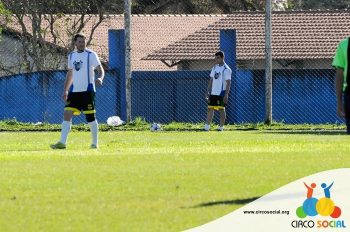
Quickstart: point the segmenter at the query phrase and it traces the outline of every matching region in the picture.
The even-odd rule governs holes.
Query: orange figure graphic
[[[316,184],[314,183],[311,184],[311,187],[309,186],[304,182],[304,184],[308,190],[307,193],[307,198],[312,198],[313,193],[313,189],[316,188]]]

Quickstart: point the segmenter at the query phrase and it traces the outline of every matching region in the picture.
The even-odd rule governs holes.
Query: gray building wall
[[[19,65],[22,63],[21,60],[23,52],[21,42],[17,39],[5,34],[1,34],[0,41],[0,75],[7,75],[10,73],[4,70],[8,70],[15,73],[20,73],[23,68]]]
[[[14,35],[3,33],[0,38],[0,76],[4,76],[8,75],[25,73],[29,71],[26,69],[24,59],[23,57],[24,51],[21,41]],[[44,70],[59,70],[66,69],[67,58],[67,54],[61,54],[57,52],[54,48],[52,51],[47,51],[43,54],[46,54],[41,64],[44,66]],[[30,56],[28,59],[30,63],[30,67],[33,67],[33,60]],[[39,71],[35,67],[30,69],[32,72]]]

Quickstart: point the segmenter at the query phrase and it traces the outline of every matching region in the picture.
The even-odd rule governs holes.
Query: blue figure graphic
[[[326,183],[322,183],[321,186],[324,190],[325,196],[326,198],[330,198],[330,189],[334,183],[334,182],[333,180],[332,184],[327,187],[327,184]]]

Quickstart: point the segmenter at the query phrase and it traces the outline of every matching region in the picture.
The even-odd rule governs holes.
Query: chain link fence
[[[264,39],[264,12],[241,12],[228,15],[133,15],[131,27],[131,55],[132,67],[131,90],[131,112],[132,120],[139,116],[149,122],[167,123],[172,122],[205,122],[207,106],[205,95],[215,52],[222,48],[226,55],[226,62],[233,70],[231,91],[227,108],[227,123],[250,123],[265,122]],[[97,118],[104,123],[108,117],[116,115],[126,118],[124,43],[124,20],[122,15],[90,15],[81,20],[79,15],[42,16],[38,24],[33,23],[34,17],[28,15],[21,20],[13,16],[9,22],[3,16],[0,21],[3,28],[0,45],[0,120],[16,119],[25,122],[38,122],[61,123],[64,105],[61,99],[66,72],[67,54],[72,48],[71,39],[74,32],[84,32],[88,38],[88,46],[97,52],[106,70],[105,84],[96,91]],[[273,14],[272,26],[273,72],[273,120],[288,123],[337,123],[342,121],[336,114],[336,101],[334,87],[335,72],[331,66],[332,57],[338,42],[346,36],[347,31],[332,33],[339,17],[344,17],[344,12],[279,12]],[[79,116],[74,122],[85,122],[85,117]],[[80,20],[86,22],[79,27]]]

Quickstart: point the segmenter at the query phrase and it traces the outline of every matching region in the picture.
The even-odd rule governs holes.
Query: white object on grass
[[[107,119],[107,124],[111,126],[119,126],[125,123],[124,122],[124,121],[119,118],[121,117],[117,116],[112,116]]]

